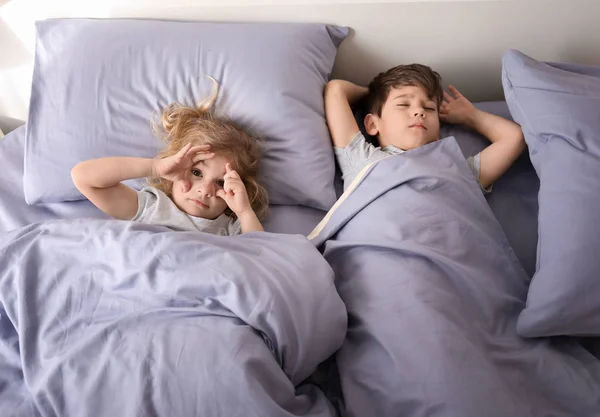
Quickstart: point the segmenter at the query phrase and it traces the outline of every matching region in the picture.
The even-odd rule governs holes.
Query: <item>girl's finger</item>
[[[191,188],[191,184],[189,180],[183,180],[181,183],[181,190],[183,193],[187,193]]]
[[[230,173],[232,171],[231,167],[231,164],[230,163],[226,163],[226,173]]]
[[[192,146],[189,150],[190,153],[207,152],[210,150],[210,146],[208,145],[199,145],[195,146]]]
[[[189,149],[190,149],[192,145],[193,144],[189,143],[183,147],[175,156],[176,157],[178,161],[185,156]]]
[[[227,179],[235,179],[239,180],[240,178],[239,174],[236,171],[232,170],[228,172],[227,173],[226,175]]]
[[[195,163],[205,160],[211,159],[216,155],[213,153],[199,152],[192,158],[192,162]]]
[[[455,100],[452,96],[450,96],[445,90],[443,94],[445,101],[447,101],[449,103]]]

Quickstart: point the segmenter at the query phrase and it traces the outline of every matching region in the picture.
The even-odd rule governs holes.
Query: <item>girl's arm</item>
[[[250,210],[249,212],[244,213],[240,216],[238,218],[241,227],[242,233],[245,233],[259,231],[265,231],[260,221],[254,212],[254,211]]]
[[[136,191],[121,183],[124,180],[151,176],[153,172],[153,160],[145,158],[121,157],[109,157],[85,161],[78,164],[72,169],[71,174],[74,183],[81,193],[93,203],[98,208],[113,218],[124,220],[129,220],[136,215],[138,208],[138,199]]]
[[[159,160],[145,158],[123,157],[109,157],[85,161],[78,164],[72,169],[71,174],[74,184],[94,205],[107,214],[114,218],[124,220],[130,220],[136,215],[138,208],[138,199],[136,191],[121,183],[126,180],[154,176],[161,177],[171,181],[177,181],[191,167],[199,161],[212,158],[215,154],[209,152],[210,147],[206,145],[194,146],[190,142],[176,154]]]

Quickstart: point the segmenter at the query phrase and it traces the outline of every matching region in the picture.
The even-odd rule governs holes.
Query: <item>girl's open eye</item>
[[[219,180],[217,181],[216,182],[217,186],[221,188],[225,187],[224,186],[224,180]]]
[[[202,177],[202,173],[199,169],[195,168],[194,167],[191,171],[192,175],[196,176],[197,177]]]

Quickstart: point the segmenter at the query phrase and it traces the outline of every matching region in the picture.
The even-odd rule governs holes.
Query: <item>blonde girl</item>
[[[163,134],[168,146],[154,158],[112,157],[89,160],[76,164],[71,173],[74,184],[94,205],[113,218],[162,225],[178,230],[198,231],[227,236],[256,231],[263,231],[261,220],[266,213],[268,205],[266,191],[257,182],[257,174],[260,157],[260,146],[256,138],[228,119],[216,117],[211,110],[218,91],[218,83],[213,79],[216,88],[210,98],[196,107],[188,107],[175,103],[168,105],[161,115],[161,128],[154,127]],[[140,191],[135,191],[121,182],[142,177],[149,177],[149,185]]]

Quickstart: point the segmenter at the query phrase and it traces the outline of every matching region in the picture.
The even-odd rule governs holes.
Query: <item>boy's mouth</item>
[[[408,127],[411,128],[420,128],[426,130],[428,129],[423,125],[419,123],[415,123],[417,124],[413,124]]]

